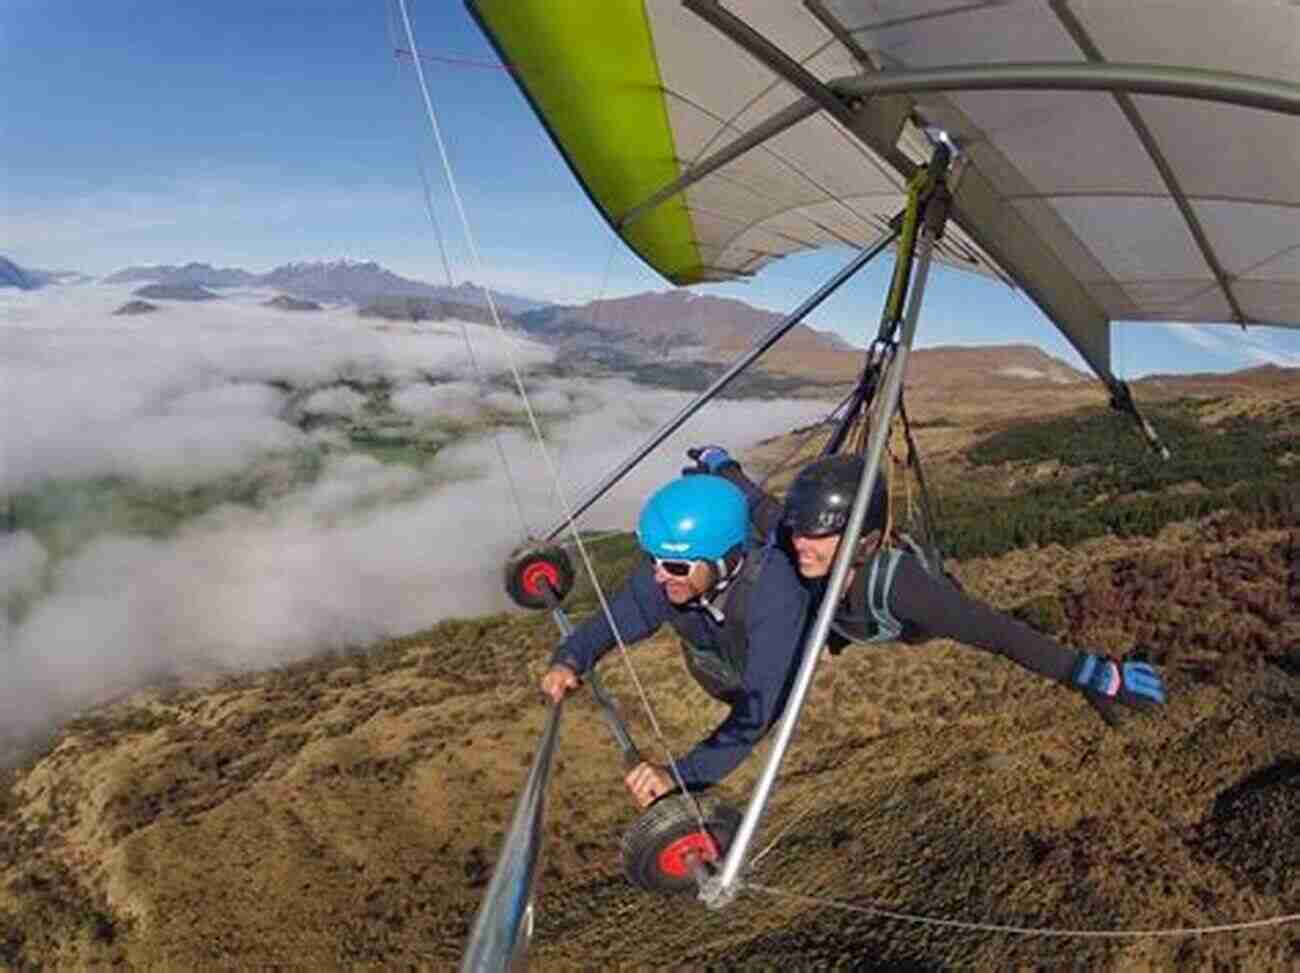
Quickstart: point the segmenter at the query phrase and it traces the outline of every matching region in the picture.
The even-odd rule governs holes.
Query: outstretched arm
[[[766,537],[779,526],[782,512],[782,504],[756,484],[744,473],[739,464],[722,446],[710,445],[687,449],[687,455],[695,465],[685,468],[682,473],[706,473],[723,477],[742,490],[747,500],[750,520],[761,536]]]
[[[905,553],[900,559],[889,596],[889,608],[896,618],[928,637],[947,638],[1003,655],[1025,668],[1064,684],[1069,684],[1080,653],[1066,647],[1019,621],[969,596],[927,572],[916,557]]]
[[[1119,663],[1099,655],[1069,649],[1023,623],[967,595],[929,574],[915,557],[904,555],[900,561],[888,601],[895,616],[930,637],[946,637],[1008,657],[1022,667],[1079,690],[1101,707],[1114,702],[1140,707],[1164,704],[1166,697],[1163,681],[1158,671],[1148,664],[1136,662]]]

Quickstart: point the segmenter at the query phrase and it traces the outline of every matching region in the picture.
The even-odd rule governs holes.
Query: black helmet
[[[849,454],[824,457],[808,465],[796,477],[787,494],[782,515],[782,524],[792,532],[803,536],[820,537],[841,533],[847,524],[856,493],[862,478],[865,464],[861,456]],[[886,514],[886,497],[881,478],[877,476],[871,500],[867,510],[864,531],[883,527]]]

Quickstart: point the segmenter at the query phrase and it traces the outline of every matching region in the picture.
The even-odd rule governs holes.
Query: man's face
[[[710,590],[716,580],[714,567],[708,561],[693,561],[690,573],[684,576],[679,576],[668,573],[663,567],[656,562],[654,572],[654,580],[661,585],[669,602],[675,605],[684,604]]]
[[[841,535],[837,534],[820,537],[812,537],[795,533],[791,537],[791,543],[797,558],[797,568],[801,576],[808,579],[820,578],[826,576],[831,568]]]

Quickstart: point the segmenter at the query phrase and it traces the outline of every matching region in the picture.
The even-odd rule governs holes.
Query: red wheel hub
[[[524,568],[520,580],[522,588],[528,595],[539,598],[543,596],[542,580],[546,581],[554,591],[558,591],[560,587],[560,573],[555,565],[547,561],[538,560],[529,564]]]
[[[661,850],[658,856],[658,866],[661,872],[673,878],[682,878],[691,874],[691,865],[696,862],[714,862],[719,857],[716,843],[708,833],[701,831],[695,831],[672,842]]]

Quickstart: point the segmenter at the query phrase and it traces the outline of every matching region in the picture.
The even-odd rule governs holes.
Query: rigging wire
[[[508,364],[525,409],[531,428],[551,477],[555,493],[563,509],[569,529],[605,616],[625,661],[628,657],[628,647],[617,625],[586,546],[576,526],[576,520],[553,457],[545,439],[523,382],[510,337],[506,331],[490,289],[484,283],[483,292],[493,322],[502,338]],[[448,189],[456,209],[476,273],[480,280],[484,279],[482,262],[453,172],[429,91],[405,0],[397,0],[412,60],[428,117],[439,152]],[[698,801],[685,785],[670,746],[651,706],[643,684],[629,664],[629,671],[654,733],[668,758],[668,767],[682,793],[688,796],[696,814],[701,830],[707,830],[702,809]]]
[[[395,55],[399,58],[405,56],[413,58],[418,57],[425,61],[446,64],[458,67],[465,67],[510,72],[510,68],[506,65],[499,63],[470,58],[445,55],[426,54],[420,55],[394,43],[393,47]]]
[[[814,437],[826,431],[827,426],[834,422],[836,416],[848,405],[857,391],[851,391],[822,419],[805,428],[798,436],[794,445],[778,462],[769,468],[758,484],[760,489],[766,491],[767,485],[772,479],[794,466],[796,459]]]
[[[1286,914],[1259,920],[1199,927],[1180,927],[1137,930],[1096,930],[1017,926],[948,919],[860,905],[844,901],[801,894],[764,885],[746,882],[743,887],[777,897],[893,920],[972,931],[998,933],[1010,935],[1064,938],[1123,939],[1195,936],[1278,926],[1300,921],[1300,913]]]
[[[432,193],[423,155],[417,145],[417,168],[421,182],[425,209],[435,236],[448,289],[454,287],[454,278],[447,253],[445,241],[432,199]],[[507,459],[499,425],[493,424],[491,428],[496,451],[501,461],[522,533],[527,536],[530,531],[519,488]],[[487,377],[474,350],[467,323],[460,320],[460,330],[475,380],[481,392],[487,390]],[[395,44],[390,23],[390,42]]]
[[[633,532],[623,529],[611,529],[585,538],[585,543],[590,546],[608,541],[612,539],[629,536]],[[572,541],[565,541],[560,543],[562,547],[572,546]]]

